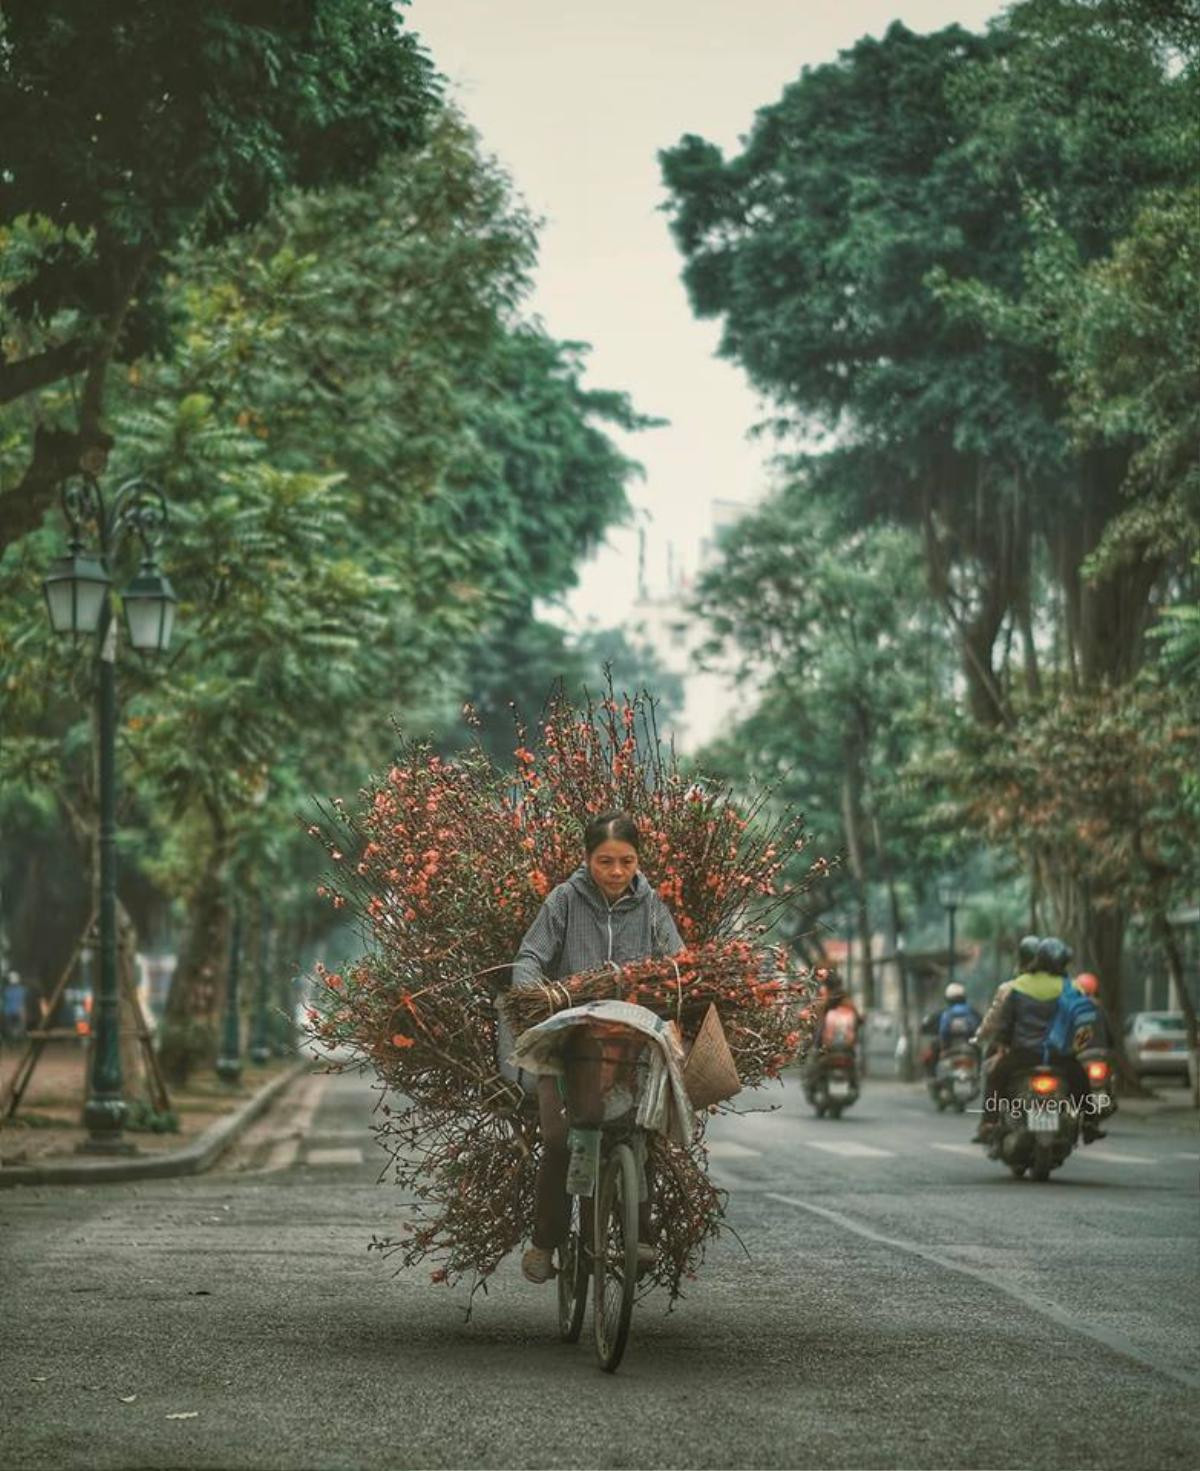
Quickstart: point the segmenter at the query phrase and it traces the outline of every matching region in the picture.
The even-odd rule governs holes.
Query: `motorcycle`
[[[1089,1085],[1089,1093],[1086,1109],[1091,1119],[1098,1123],[1110,1117],[1118,1109],[1114,1092],[1115,1076],[1111,1051],[1104,1048],[1093,1048],[1079,1053],[1079,1061],[1087,1076]]]
[[[973,1046],[963,1044],[950,1049],[939,1058],[934,1072],[927,1084],[931,1097],[940,1113],[950,1106],[960,1113],[964,1112],[969,1102],[979,1095],[981,1088],[979,1054]]]
[[[835,1119],[859,1098],[860,1088],[859,1076],[854,1050],[842,1048],[826,1048],[814,1061],[805,1085],[806,1097],[818,1117],[830,1116]]]
[[[1017,1179],[1028,1173],[1032,1181],[1045,1182],[1053,1170],[1060,1167],[1079,1142],[1079,1116],[1068,1092],[1065,1078],[1051,1065],[1043,1065],[1013,1078],[1008,1095],[999,1099],[1000,1107],[995,1129],[986,1145],[988,1156],[1005,1164]]]

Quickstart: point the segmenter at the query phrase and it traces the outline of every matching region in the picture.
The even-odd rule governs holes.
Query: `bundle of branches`
[[[685,1041],[697,1032],[711,1003],[716,1004],[743,1086],[755,1087],[775,1076],[808,1040],[809,1018],[803,1014],[810,994],[804,981],[789,979],[787,957],[777,948],[765,949],[742,940],[719,940],[687,948],[671,960],[649,959],[617,969],[606,967],[579,974],[562,982],[512,989],[498,1002],[516,1035],[561,1010],[593,1000],[614,998],[642,1005],[659,1015],[677,1021]]]
[[[493,993],[504,988],[512,960],[545,895],[582,861],[582,827],[595,812],[624,807],[640,827],[642,870],[669,906],[686,941],[700,991],[725,982],[742,1000],[717,999],[745,1082],[752,1085],[777,1071],[799,1038],[774,961],[764,970],[759,942],[776,912],[826,871],[827,863],[800,859],[806,841],[799,818],[771,813],[765,796],[743,813],[726,785],[686,776],[659,739],[649,698],[616,700],[610,687],[606,698],[577,709],[561,696],[550,702],[534,737],[519,727],[515,772],[504,772],[478,747],[449,762],[421,743],[403,741],[390,768],[363,788],[354,813],[340,799],[321,806],[321,820],[308,829],[326,848],[332,867],[318,891],[335,909],[358,918],[365,946],[362,958],[336,972],[318,966],[319,1004],[310,1010],[310,1036],[351,1061],[371,1066],[394,1097],[377,1128],[398,1182],[422,1202],[425,1216],[396,1241],[376,1244],[401,1251],[406,1266],[432,1257],[437,1280],[452,1281],[468,1271],[485,1280],[505,1253],[528,1237],[538,1145],[530,1101],[497,1071]],[[706,1178],[701,1140],[690,1150],[669,1152],[672,1210],[664,1213],[659,1276],[676,1296],[719,1223],[719,1197]],[[738,935],[741,949],[713,947]]]

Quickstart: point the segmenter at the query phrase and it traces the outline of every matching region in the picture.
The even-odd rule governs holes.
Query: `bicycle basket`
[[[625,1026],[601,1023],[575,1027],[563,1053],[567,1117],[573,1127],[595,1127],[625,1116],[636,1108],[647,1069],[644,1056],[648,1038]]]

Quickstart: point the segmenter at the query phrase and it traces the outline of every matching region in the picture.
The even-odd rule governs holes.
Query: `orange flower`
[[[399,1049],[404,1049],[411,1048],[414,1044],[414,1039],[403,1034],[397,1033],[392,1036],[391,1041],[393,1046]]]

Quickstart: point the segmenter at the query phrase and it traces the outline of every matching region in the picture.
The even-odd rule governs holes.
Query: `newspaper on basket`
[[[513,1065],[533,1074],[563,1075],[563,1047],[574,1028],[596,1022],[626,1026],[643,1033],[655,1044],[649,1055],[649,1073],[638,1104],[637,1122],[685,1146],[691,1142],[694,1114],[682,1078],[683,1050],[677,1027],[647,1008],[618,1000],[597,1000],[559,1012],[521,1034],[509,1059]]]

